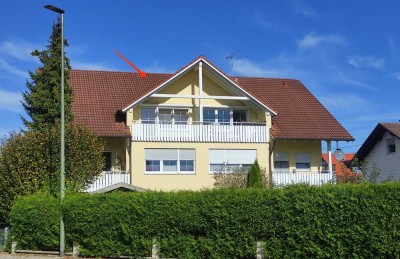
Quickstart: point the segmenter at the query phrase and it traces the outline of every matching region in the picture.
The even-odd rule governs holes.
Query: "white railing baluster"
[[[219,124],[168,124],[146,123],[134,122],[132,125],[132,141],[172,142],[204,142],[227,143],[267,143],[269,140],[269,130],[265,124],[252,124],[247,125],[243,123],[237,125]]]

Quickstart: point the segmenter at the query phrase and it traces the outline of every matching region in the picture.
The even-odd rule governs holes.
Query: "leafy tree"
[[[261,174],[261,169],[259,165],[257,160],[256,160],[251,167],[248,174],[247,179],[247,183],[246,187],[249,188],[263,188],[263,184]]]
[[[6,139],[4,139],[0,148],[0,225],[5,225],[8,221],[8,214],[11,206],[15,199],[20,196],[34,193],[39,190],[47,190],[54,194],[59,191],[60,163],[60,128],[57,124],[45,130],[29,130],[24,133],[13,133]],[[65,153],[66,157],[66,178],[66,190],[78,191],[86,188],[102,170],[104,162],[102,155],[104,144],[98,137],[85,128],[78,126],[70,126],[66,128],[66,149]]]
[[[28,128],[36,130],[45,128],[54,124],[60,120],[61,114],[61,66],[61,20],[59,19],[53,26],[53,30],[49,40],[49,44],[46,49],[42,51],[36,50],[32,52],[32,56],[38,57],[40,61],[43,65],[38,68],[35,72],[30,71],[29,74],[31,81],[26,83],[28,90],[23,92],[23,99],[22,104],[31,120],[21,117],[24,123]],[[69,60],[66,56],[64,60],[65,72],[64,76],[65,88],[65,119],[67,123],[73,120],[73,115],[71,111],[72,91],[68,84],[68,78],[70,66]],[[64,40],[64,46],[68,46],[67,40]]]

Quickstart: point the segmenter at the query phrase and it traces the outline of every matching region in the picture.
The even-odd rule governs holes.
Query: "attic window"
[[[387,139],[387,154],[391,154],[396,153],[395,138],[391,138]]]

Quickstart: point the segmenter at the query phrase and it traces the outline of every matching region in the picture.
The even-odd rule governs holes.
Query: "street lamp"
[[[64,112],[64,72],[65,68],[64,63],[64,26],[63,22],[64,14],[64,10],[63,10],[52,5],[47,5],[43,7],[59,14],[60,14],[61,18],[61,162],[60,185],[60,243],[59,254],[62,258],[65,254],[65,239],[64,224],[62,214],[62,202],[64,198],[65,194],[65,152],[65,136],[64,129],[65,131]]]

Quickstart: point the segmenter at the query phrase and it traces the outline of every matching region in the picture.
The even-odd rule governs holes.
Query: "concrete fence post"
[[[262,243],[261,241],[257,241],[256,256],[257,259],[265,259],[265,257],[264,252],[262,247]]]
[[[78,258],[79,256],[79,245],[75,243],[73,243],[73,247],[72,256],[74,258]]]
[[[152,243],[152,253],[151,257],[154,259],[159,259],[158,251],[159,249],[158,250],[157,239],[155,238],[153,238]]]
[[[16,253],[17,241],[13,241],[11,245],[11,254],[15,254]]]

